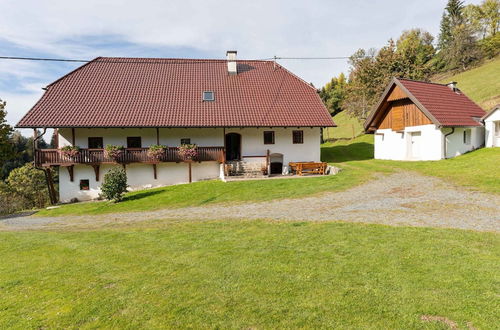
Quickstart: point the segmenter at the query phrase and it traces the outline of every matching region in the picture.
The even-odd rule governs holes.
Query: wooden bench
[[[327,163],[325,162],[291,162],[290,161],[289,166],[292,172],[297,174],[297,175],[301,176],[304,174],[318,174],[323,175],[326,173]]]

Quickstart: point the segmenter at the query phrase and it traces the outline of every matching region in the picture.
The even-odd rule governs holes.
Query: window
[[[187,144],[191,144],[191,142],[190,138],[182,138],[181,141],[181,145]]]
[[[293,140],[293,144],[302,144],[303,142],[303,131],[301,130],[294,130],[292,133]]]
[[[275,136],[274,131],[265,131],[263,132],[264,144],[274,144],[275,142]]]
[[[500,121],[496,121],[498,122],[495,122],[495,136],[500,137]]]
[[[215,100],[214,96],[214,92],[212,91],[204,91],[203,94],[203,101],[213,101]]]
[[[141,148],[142,146],[141,137],[127,137],[127,148]]]
[[[469,129],[465,129],[463,133],[463,143],[467,145],[470,145],[471,143],[471,130]]]
[[[102,149],[103,147],[103,138],[101,137],[88,137],[88,148],[91,149]]]
[[[87,179],[82,179],[84,180],[80,180],[80,190],[89,190],[89,180]]]

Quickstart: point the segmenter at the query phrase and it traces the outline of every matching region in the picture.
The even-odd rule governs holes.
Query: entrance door
[[[410,147],[411,149],[411,158],[414,159],[420,159],[421,157],[421,132],[412,132],[411,135]]]
[[[241,159],[241,135],[237,133],[229,133],[225,135],[226,149],[226,161],[239,160]]]

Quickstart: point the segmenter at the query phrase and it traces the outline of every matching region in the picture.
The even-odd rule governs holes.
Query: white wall
[[[283,161],[285,168],[291,161],[320,161],[320,128],[307,128],[244,128],[226,129],[226,133],[234,132],[241,134],[241,148],[242,156],[265,156],[268,149],[273,153],[283,153]],[[157,179],[154,178],[152,165],[135,163],[126,166],[128,182],[132,190],[184,183],[188,183],[188,165],[184,163],[161,163],[157,165]],[[81,200],[88,200],[97,198],[100,192],[99,188],[105,173],[115,165],[100,165],[100,182],[95,181],[95,173],[92,167],[88,165],[74,165],[74,182],[70,181],[68,172],[66,168],[60,166],[60,200],[66,202],[74,198]],[[83,148],[88,148],[88,137],[103,137],[104,145],[109,144],[126,146],[126,136],[141,136],[143,148],[156,143],[156,128],[130,128],[122,129],[118,128],[100,129],[75,128],[75,144]],[[172,147],[179,146],[181,138],[190,138],[192,143],[202,146],[224,146],[224,132],[222,128],[213,128],[193,129],[175,128],[169,129],[163,128],[159,130],[160,144]],[[216,162],[192,163],[192,177],[193,181],[222,178],[220,165]],[[63,128],[59,130],[59,147],[70,145],[72,140],[71,129]],[[304,133],[304,144],[292,144],[292,130],[302,129]],[[275,144],[269,145],[264,144],[263,131],[275,130]],[[82,179],[89,179],[90,191],[81,191],[79,186]],[[243,161],[262,161],[264,158],[244,158]]]
[[[496,136],[495,135],[495,122],[496,122],[500,121],[500,109],[497,109],[487,117],[485,121],[485,143],[486,147],[500,147],[500,137]]]
[[[245,158],[245,156],[265,156],[269,149],[271,154],[276,153],[283,154],[283,166],[288,169],[288,162],[307,161],[320,162],[321,148],[321,132],[320,128],[303,127],[299,128],[293,128],[248,128],[226,129],[226,133],[232,132],[241,134],[241,145],[242,143],[241,153],[244,161],[258,161],[259,158]],[[275,131],[275,144],[264,144],[263,131]],[[292,133],[295,130],[302,130],[304,135],[303,144],[293,144]]]
[[[484,144],[484,127],[479,127],[467,128],[471,130],[471,144],[464,144],[463,133],[466,128],[455,128],[455,132],[444,139],[445,134],[451,132],[451,128],[444,128],[440,129],[433,125],[422,125],[420,126],[406,127],[403,133],[399,133],[388,129],[380,129],[375,132],[375,159],[402,160],[438,160],[444,158],[444,143],[446,143],[446,158],[451,158],[479,148]],[[411,149],[411,134],[415,132],[420,132],[420,158],[413,157]]]
[[[127,180],[131,190],[136,190],[185,183],[189,182],[188,163],[161,163],[157,165],[157,179],[154,178],[153,166],[148,164],[131,164],[126,166]],[[59,167],[59,190],[61,202],[69,202],[72,198],[76,198],[81,201],[94,199],[98,198],[100,191],[100,187],[105,175],[110,169],[121,165],[100,165],[99,182],[95,180],[95,173],[92,167],[87,165],[74,165],[74,181],[71,182],[67,168],[63,167]],[[192,163],[192,178],[193,182],[219,178],[220,172],[219,164],[216,162],[204,162],[200,163]],[[80,190],[80,180],[89,179],[90,190]]]
[[[400,160],[437,160],[442,158],[442,150],[443,146],[442,139],[442,132],[434,125],[422,125],[420,126],[406,127],[403,132],[396,132],[389,129],[380,129],[375,132],[375,142],[374,151],[375,159]],[[411,144],[411,134],[415,132],[421,132],[420,143],[420,153],[421,157],[419,159],[415,159],[412,157],[410,144]]]
[[[88,137],[103,137],[104,146],[108,144],[126,146],[127,142],[127,137],[141,136],[143,148],[157,144],[156,133],[156,128],[127,128],[123,129],[119,128],[75,128],[75,144],[83,148],[88,148]],[[224,137],[222,128],[189,129],[181,128],[160,128],[159,131],[160,144],[172,147],[176,147],[180,145],[180,138],[190,138],[192,143],[202,146],[224,146]],[[72,131],[68,128],[61,128],[59,131],[59,147],[67,145],[71,145],[72,137]]]
[[[447,145],[446,150],[446,158],[452,158],[461,155],[465,153],[479,148],[484,145],[484,127],[475,127],[471,128],[455,128],[454,133],[446,137],[446,141]],[[470,144],[464,144],[464,130],[469,129],[471,130],[471,139]],[[450,132],[452,130],[450,128],[446,128],[442,130],[445,134]]]

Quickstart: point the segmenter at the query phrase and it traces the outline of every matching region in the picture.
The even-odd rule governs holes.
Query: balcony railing
[[[126,148],[122,154],[116,160],[106,155],[103,149],[81,149],[78,155],[71,157],[63,154],[57,149],[40,149],[35,151],[35,161],[38,166],[85,164],[93,165],[94,164],[113,164],[118,163],[122,164],[137,163],[148,163],[153,164],[159,162],[183,162],[183,158],[179,155],[178,148],[174,147],[169,147],[161,157],[157,159],[148,156],[148,148]],[[224,162],[224,147],[197,147],[198,155],[192,161],[213,161]]]

